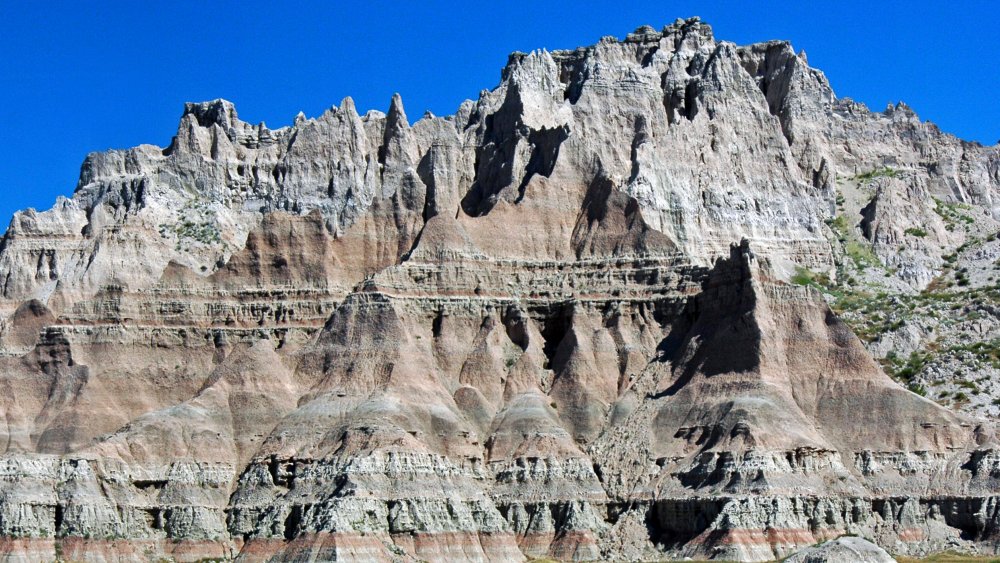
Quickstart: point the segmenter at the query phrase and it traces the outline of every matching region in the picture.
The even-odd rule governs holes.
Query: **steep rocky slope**
[[[0,553],[10,560],[261,559],[467,560],[708,558],[769,560],[847,533],[862,535],[892,552],[920,554],[948,547],[995,553],[1000,535],[1000,455],[989,406],[958,401],[951,410],[915,393],[931,372],[957,386],[945,355],[917,366],[901,363],[943,337],[969,345],[970,320],[954,320],[962,308],[977,307],[981,341],[993,337],[992,264],[1000,211],[1000,152],[941,133],[900,104],[879,114],[834,95],[825,77],[784,41],[742,46],[715,40],[709,27],[694,18],[572,51],[514,53],[496,86],[448,117],[425,116],[411,125],[397,96],[385,112],[358,113],[349,97],[319,117],[276,130],[244,123],[225,100],[187,105],[172,144],[88,155],[75,194],[46,212],[18,212],[0,244],[3,455],[0,459]]]

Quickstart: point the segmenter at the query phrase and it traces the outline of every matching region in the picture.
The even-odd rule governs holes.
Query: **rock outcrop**
[[[787,563],[895,563],[894,559],[882,549],[868,541],[855,537],[846,536],[822,544],[818,546],[808,548],[786,559]]]
[[[544,557],[564,560],[698,558],[768,561],[847,534],[860,535],[895,553],[920,554],[950,547],[995,552],[1000,532],[1000,454],[993,424],[915,394],[893,379],[827,303],[833,283],[844,292],[877,283],[913,295],[939,276],[943,255],[999,224],[999,151],[947,136],[900,104],[880,114],[834,95],[825,77],[784,41],[742,46],[715,39],[709,26],[692,18],[575,50],[511,55],[499,85],[445,117],[426,116],[411,124],[397,95],[384,113],[359,114],[349,98],[319,116],[276,130],[243,122],[228,101],[188,104],[169,148],[143,146],[87,156],[75,194],[46,212],[18,212],[0,244],[0,370],[3,452],[0,462],[0,557],[10,560],[449,560],[505,561]],[[946,204],[976,211],[971,227],[950,230]],[[851,538],[829,542],[803,558],[860,550]],[[927,221],[921,237],[910,235],[902,220]]]

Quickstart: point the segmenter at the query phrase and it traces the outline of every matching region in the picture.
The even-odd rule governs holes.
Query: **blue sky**
[[[880,110],[890,101],[905,100],[922,117],[963,138],[993,144],[1000,138],[1000,2],[823,2],[690,2],[648,1],[628,2],[510,1],[501,3],[368,1],[362,2],[19,2],[0,0],[0,230],[16,208],[49,208],[57,195],[73,193],[82,160],[88,152],[151,143],[166,146],[173,134],[184,102],[224,97],[234,102],[242,119],[275,127],[290,124],[298,110],[314,117],[349,94],[362,112],[368,108],[387,109],[392,92],[400,92],[412,121],[428,109],[438,115],[452,113],[462,101],[496,85],[509,51],[568,48],[595,43],[603,34],[621,37],[643,23],[659,28],[679,17],[698,15],[714,27],[717,38],[743,43],[782,38],[807,51],[811,65],[824,70],[838,95],[852,97]]]

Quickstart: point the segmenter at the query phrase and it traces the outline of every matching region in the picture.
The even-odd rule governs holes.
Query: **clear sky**
[[[220,2],[216,1],[29,2],[0,0],[0,230],[5,228],[13,211],[28,206],[47,210],[59,194],[72,194],[82,160],[88,152],[148,143],[166,146],[174,133],[184,102],[224,97],[234,102],[242,119],[277,127],[290,124],[299,110],[312,118],[350,94],[362,113],[369,108],[386,110],[393,92],[400,92],[412,122],[428,109],[437,115],[451,114],[462,101],[496,85],[509,51],[570,48],[592,44],[605,34],[621,37],[644,23],[659,28],[679,17],[698,15],[713,26],[717,38],[742,43],[785,38],[808,53],[810,64],[826,72],[838,96],[848,96],[881,110],[889,102],[904,100],[922,117],[963,138],[994,145],[1000,137],[1000,1],[823,2],[545,1],[509,0],[505,2],[413,1]]]

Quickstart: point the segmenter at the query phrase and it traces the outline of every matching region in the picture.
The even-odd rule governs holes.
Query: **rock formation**
[[[825,77],[784,41],[741,46],[715,39],[709,26],[693,18],[571,51],[513,53],[497,86],[446,117],[425,116],[411,124],[397,95],[384,113],[359,114],[349,98],[315,118],[276,130],[248,124],[223,100],[186,105],[173,143],[88,155],[74,195],[45,212],[18,212],[0,244],[0,350],[4,452],[0,460],[0,553],[8,560],[238,559],[243,561],[612,559],[715,558],[764,562],[849,533],[862,536],[895,553],[922,554],[950,547],[994,553],[1000,537],[1000,455],[994,426],[971,411],[950,410],[905,388],[876,361],[901,345],[856,337],[857,315],[836,299],[878,289],[907,298],[935,285],[959,252],[969,255],[1000,225],[1000,152],[942,133],[901,104],[879,113],[834,95]]]
[[[788,563],[895,563],[894,559],[882,549],[868,541],[855,537],[845,536],[801,551],[785,560]]]

